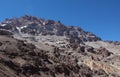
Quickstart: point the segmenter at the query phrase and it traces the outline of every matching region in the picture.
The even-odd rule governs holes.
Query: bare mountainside
[[[78,27],[70,26],[66,26],[59,21],[47,20],[39,18],[32,16],[25,15],[25,16],[19,18],[7,19],[4,21],[0,23],[0,77],[120,77],[120,44],[119,42],[107,41],[102,41],[100,37],[98,37],[92,33],[90,32],[85,31],[82,29]]]

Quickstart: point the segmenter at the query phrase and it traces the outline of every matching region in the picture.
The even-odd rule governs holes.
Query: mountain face
[[[90,32],[85,31],[79,27],[71,26],[67,26],[63,25],[60,21],[47,20],[39,18],[32,16],[25,15],[25,16],[19,18],[7,19],[4,21],[0,23],[0,77],[120,77],[120,44],[119,42],[107,41],[102,41],[100,37],[98,37],[92,33]]]
[[[68,26],[66,26],[61,23],[60,22],[60,21],[47,20],[36,18],[38,17],[29,16],[25,15],[27,16],[24,16],[20,18],[7,19],[0,24],[0,28],[3,29],[9,30],[14,34],[18,33],[19,34],[20,34],[23,38],[24,36],[24,34],[28,34],[29,37],[29,35],[36,36],[48,36],[46,35],[54,36],[52,35],[66,37],[66,39],[67,39],[72,43],[74,43],[76,41],[80,43],[80,42],[91,41],[96,41],[101,40],[100,38],[93,34],[89,32],[87,32],[78,27]],[[23,33],[23,36],[22,35]]]

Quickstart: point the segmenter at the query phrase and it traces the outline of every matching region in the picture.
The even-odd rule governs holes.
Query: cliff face
[[[60,21],[46,20],[31,16],[24,16],[19,18],[7,19],[0,24],[0,77],[119,77],[120,75],[120,62],[119,64],[120,58],[119,53],[120,47],[119,42],[106,41],[102,41],[100,38],[93,34],[89,32],[85,31],[78,27],[68,26],[63,25]]]

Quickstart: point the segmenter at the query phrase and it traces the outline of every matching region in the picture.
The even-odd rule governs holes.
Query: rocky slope
[[[100,38],[93,34],[89,32],[85,31],[78,27],[68,26],[63,25],[60,21],[46,20],[42,19],[32,16],[25,15],[25,16],[19,18],[7,19],[0,24],[0,77],[120,77],[120,43],[118,42],[106,41],[102,41]]]
[[[14,37],[2,36],[1,34],[0,39],[0,72],[1,72],[0,76],[3,77],[80,77],[78,76],[85,77],[102,76],[108,76],[103,70],[99,71],[100,70],[91,70],[89,67],[82,63],[83,64],[78,64],[77,61],[78,60],[75,56],[71,56],[63,50],[58,49],[60,48],[54,47],[53,48],[52,52],[43,50],[41,49],[36,48],[33,44],[25,42],[25,41],[18,40],[13,38]],[[101,73],[101,75],[98,74]]]

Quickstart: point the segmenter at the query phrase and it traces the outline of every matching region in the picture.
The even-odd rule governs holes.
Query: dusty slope
[[[110,56],[105,58],[106,59],[101,60],[102,63],[107,64],[108,67],[109,65],[111,69],[114,70],[113,72],[115,72],[119,74],[120,74],[120,45],[117,45],[113,43],[106,42],[100,41],[96,41],[98,42],[86,42],[85,44],[95,48],[98,48],[103,47],[107,49],[108,50],[110,50],[108,51],[114,53]],[[112,67],[113,68],[111,68],[111,67]],[[109,71],[109,70],[108,69],[108,71]]]

